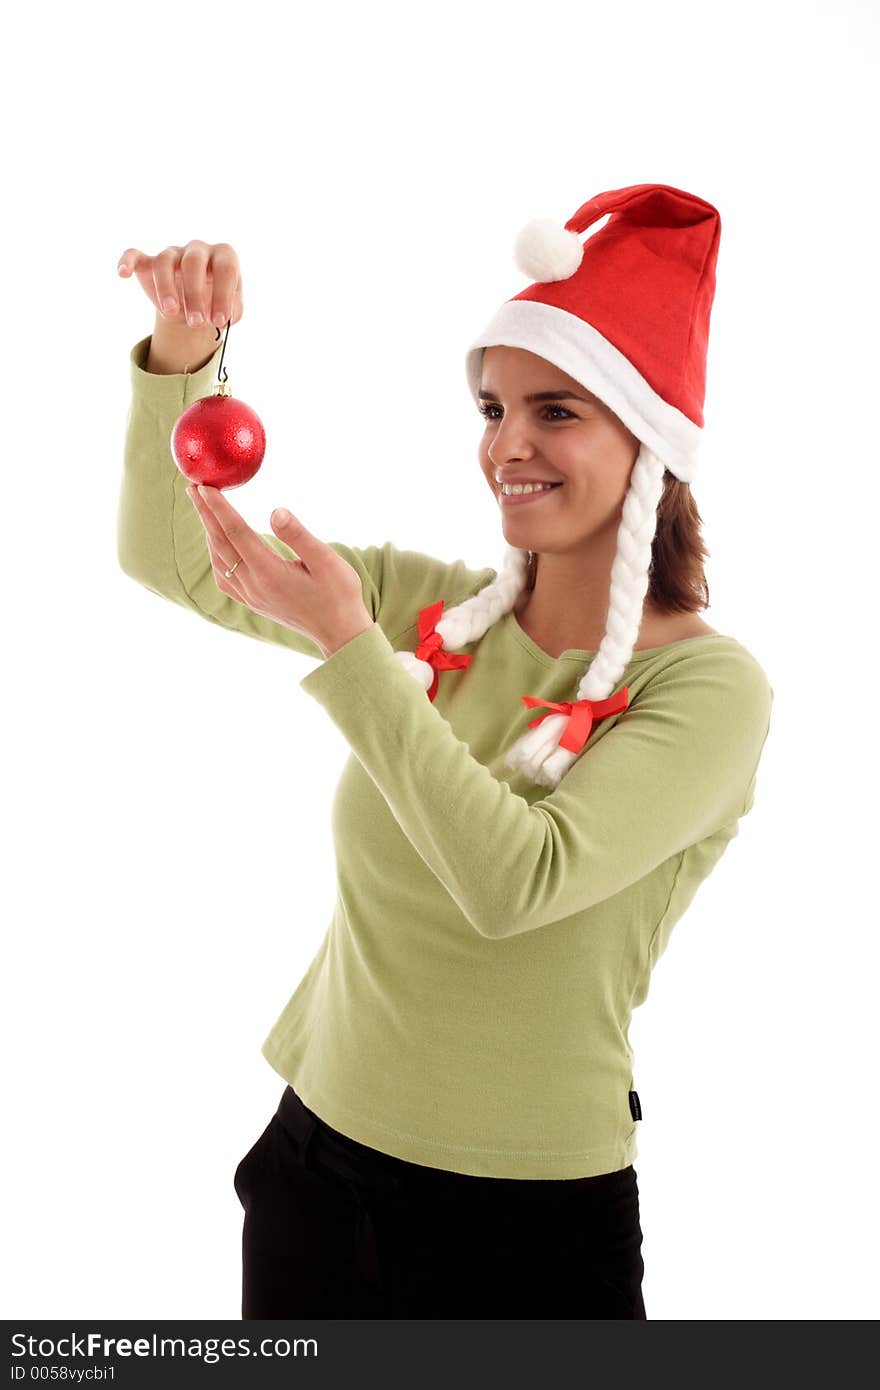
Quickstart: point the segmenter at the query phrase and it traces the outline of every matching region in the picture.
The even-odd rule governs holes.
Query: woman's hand
[[[325,658],[374,623],[363,601],[361,581],[350,565],[328,545],[316,537],[285,509],[277,509],[270,518],[274,533],[297,553],[299,560],[287,560],[273,551],[246,523],[218,488],[189,486],[186,490],[205,528],[215,581],[221,591],[251,609],[315,641]],[[235,566],[233,574],[228,578],[225,572]]]
[[[153,257],[135,247],[130,247],[122,254],[117,269],[119,276],[127,277],[134,275],[159,315],[171,323],[194,329],[200,326],[214,324],[224,328],[227,322],[238,323],[243,313],[243,283],[239,259],[233,247],[227,243],[210,244],[194,238],[184,246],[173,244]]]

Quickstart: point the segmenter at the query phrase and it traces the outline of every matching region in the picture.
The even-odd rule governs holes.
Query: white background
[[[261,473],[231,499],[257,530],[268,532],[271,507],[285,503],[319,536],[360,546],[389,540],[477,567],[502,561],[501,523],[476,461],[481,424],[464,382],[464,351],[500,303],[525,286],[511,256],[518,229],[536,215],[564,221],[593,193],[650,180],[688,189],[713,202],[723,218],[697,498],[710,551],[708,623],[749,647],[775,687],[774,714],[751,815],[675,931],[630,1031],[642,1111],[638,1160],[648,1319],[863,1319],[876,1317],[876,913],[877,379],[876,8],[868,3],[627,3],[294,6],[46,7],[12,16],[3,110],[10,205],[3,227],[6,676],[4,681],[4,1316],[40,1318],[238,1318],[242,1211],[231,1182],[237,1163],[267,1124],[284,1086],[259,1047],[325,934],[335,889],[328,809],[348,745],[298,683],[314,661],[222,630],[133,583],[116,564],[116,516],[133,344],[152,330],[153,312],[136,281],[116,276],[120,253],[197,239],[232,242],[242,261],[246,309],[226,348],[230,387],[264,419],[269,442]]]

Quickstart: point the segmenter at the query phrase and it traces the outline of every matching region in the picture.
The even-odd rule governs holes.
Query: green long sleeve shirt
[[[520,696],[569,700],[595,652],[571,649],[554,659],[535,644],[511,612],[463,650],[473,656],[468,667],[441,673],[434,702],[393,655],[416,647],[418,610],[442,598],[446,610],[480,590],[497,574],[385,544],[362,549],[331,543],[359,575],[373,624],[322,661],[318,645],[227,597],[215,585],[202,524],[170,452],[171,427],[188,404],[211,391],[221,352],[195,374],[147,374],[148,337],[130,353],[132,390],[118,516],[118,556],[123,571],[145,587],[227,629],[319,659],[298,686],[324,707],[351,747],[331,805],[338,892],[322,944],[261,1046],[264,1057],[327,1124],[368,1146],[415,1163],[467,1174],[526,1179],[564,1179],[619,1170],[637,1157],[635,1084],[628,1026],[672,930],[753,805],[757,770],[769,727],[773,691],[761,666],[738,640],[718,633],[634,652],[619,683],[629,688],[629,708],[594,724],[584,752],[552,793],[505,765],[504,752],[540,711],[526,708]],[[265,542],[290,559],[295,553],[269,532]]]

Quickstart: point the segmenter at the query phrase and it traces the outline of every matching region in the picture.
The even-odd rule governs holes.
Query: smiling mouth
[[[520,505],[538,501],[549,496],[551,492],[561,487],[563,483],[555,483],[550,487],[527,493],[504,493],[500,488],[496,495],[499,505],[506,508],[515,505]]]

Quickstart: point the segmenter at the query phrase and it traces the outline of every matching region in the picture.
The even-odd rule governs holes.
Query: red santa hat
[[[711,203],[668,185],[641,184],[595,195],[562,226],[547,219],[534,219],[521,230],[514,247],[516,265],[535,282],[502,305],[466,353],[467,383],[478,405],[483,349],[496,344],[524,349],[547,360],[599,397],[641,443],[622,508],[604,637],[574,697],[533,720],[508,751],[504,760],[540,785],[554,788],[580,754],[594,720],[626,707],[627,687],[612,692],[630,660],[640,628],[665,470],[689,485],[696,475],[697,447],[702,430],[708,339],[721,220]],[[471,655],[453,655],[456,648],[480,639],[492,624],[516,606],[527,583],[529,552],[507,545],[502,572],[476,595],[443,613],[441,601],[420,611],[418,649],[396,654],[433,700],[440,672],[468,664]],[[606,224],[584,242],[579,234],[610,213]],[[548,703],[523,694],[526,707]]]

